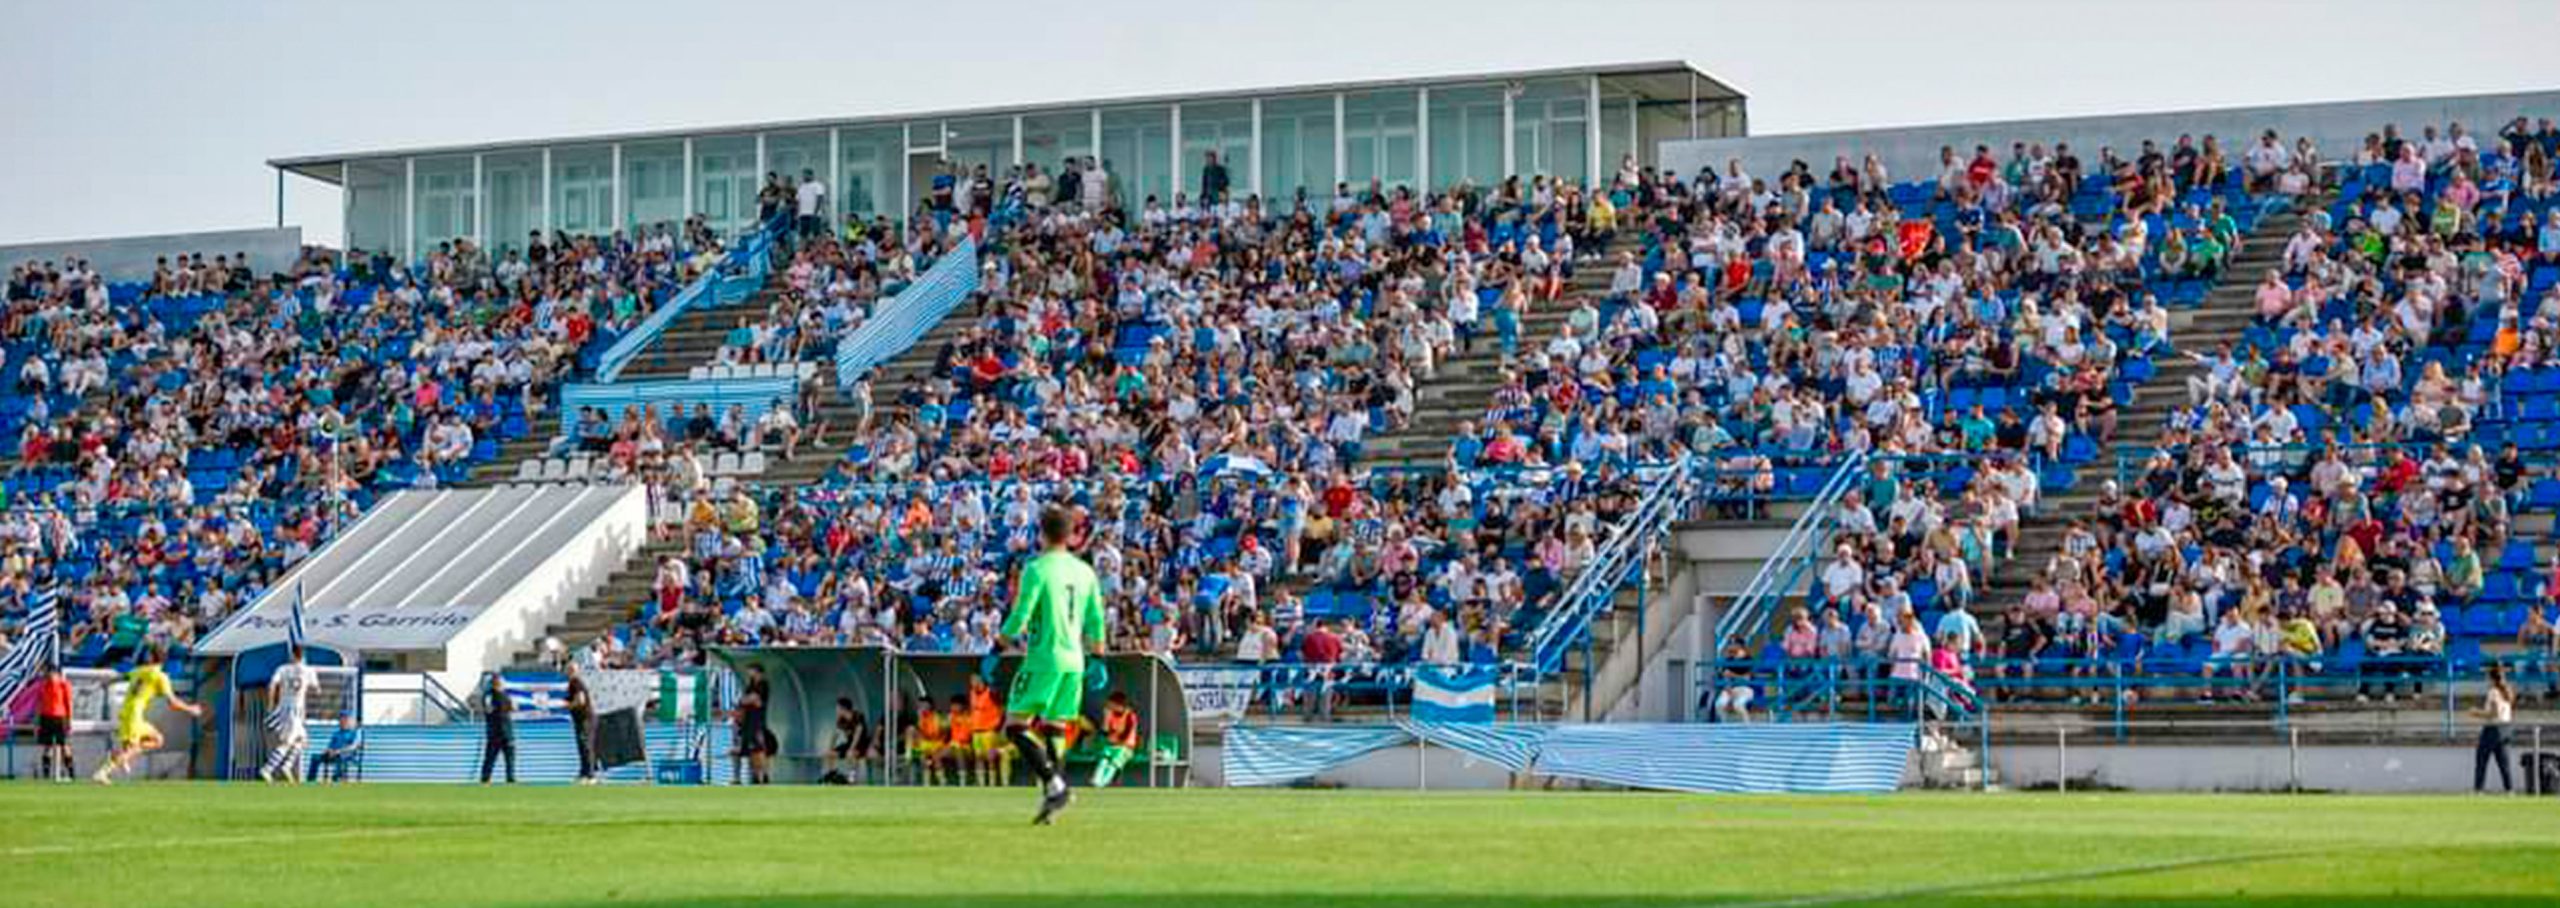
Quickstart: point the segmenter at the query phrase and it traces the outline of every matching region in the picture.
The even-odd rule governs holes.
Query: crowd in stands
[[[38,587],[59,587],[83,659],[132,650],[147,638],[183,645],[217,622],[386,491],[451,484],[494,456],[500,440],[521,435],[558,382],[586,367],[613,336],[644,318],[682,282],[719,262],[720,242],[698,219],[603,238],[535,234],[497,258],[465,239],[438,244],[418,261],[403,263],[385,254],[313,252],[262,275],[245,256],[181,256],[144,281],[112,282],[82,262],[31,263],[12,270],[0,332],[10,380],[0,413],[15,441],[7,467],[7,515],[0,519],[0,584],[12,625]]]
[[[1135,211],[1112,204],[1107,167],[1078,160],[1056,182],[1025,168],[998,190],[969,174],[937,182],[935,198],[906,231],[868,229],[815,243],[861,244],[863,261],[901,260],[912,275],[964,230],[986,236],[985,276],[969,329],[938,348],[931,376],[893,401],[872,401],[868,382],[851,390],[863,415],[814,502],[676,476],[680,496],[697,499],[693,531],[731,502],[752,501],[829,524],[865,502],[902,509],[912,493],[874,493],[885,488],[1117,488],[1122,501],[1153,501],[1163,522],[1098,519],[1096,542],[1127,568],[1131,603],[1116,625],[1127,640],[1276,660],[1332,617],[1359,625],[1358,651],[1485,661],[1605,534],[1624,462],[1536,471],[1537,483],[1475,471],[1374,474],[1359,468],[1362,443],[1411,419],[1417,387],[1474,337],[1441,303],[1454,264],[1495,291],[1556,297],[1565,265],[1519,225],[1564,209],[1550,181],[1424,201],[1401,191],[1341,189],[1332,206],[1266,214],[1259,201],[1140,200]],[[994,544],[986,510],[925,507],[926,521],[878,541],[818,552],[822,559],[877,568],[938,551],[969,564],[955,588],[992,597],[1013,552]],[[768,629],[758,610],[716,593],[744,550],[761,554],[731,588],[764,588],[780,562],[810,554],[770,531],[690,552],[688,602],[746,615],[712,622],[713,633]],[[844,623],[840,589],[803,622],[805,629],[880,627],[892,639],[967,646],[970,607],[938,582],[898,620]]]
[[[980,509],[905,505],[918,518],[887,544],[814,551],[819,561],[869,566],[874,576],[962,573],[961,595],[910,595],[895,620],[822,594],[830,569],[806,573],[784,611],[716,592],[755,590],[813,552],[770,529],[711,545],[702,533],[729,500],[810,513],[813,531],[846,507],[899,509],[922,488],[1113,486],[1131,499],[1199,500],[1160,530],[1100,521],[1117,563],[1134,565],[1123,639],[1256,660],[1296,653],[1318,616],[1343,615],[1379,654],[1496,654],[1581,564],[1633,499],[1628,469],[1694,451],[1743,492],[1806,491],[1807,463],[1850,449],[1884,455],[1848,507],[1861,517],[1844,559],[1863,577],[1840,601],[1971,601],[2036,499],[2109,438],[2113,407],[2169,346],[2164,292],[2193,303],[2260,208],[2245,180],[2272,194],[2308,170],[2305,146],[2252,154],[2244,177],[2213,142],[2118,160],[2110,149],[2088,175],[2067,147],[2013,149],[2010,162],[1954,160],[1938,181],[1894,186],[1876,165],[1836,170],[1827,187],[1800,165],[1771,186],[1733,168],[1687,181],[1628,162],[1603,194],[1548,178],[1430,196],[1344,186],[1321,211],[1303,198],[1284,214],[1216,193],[1114,206],[1106,165],[1072,160],[1059,180],[1025,167],[1000,184],[982,172],[949,175],[908,231],[864,230],[866,244],[896,235],[906,248],[867,254],[922,263],[962,229],[987,238],[987,275],[971,329],[937,350],[932,378],[881,408],[857,387],[866,416],[818,502],[693,482],[695,546],[658,618],[719,605],[691,635],[870,640],[968,648],[1011,559]],[[1364,470],[1360,442],[1407,420],[1436,363],[1480,343],[1497,345],[1512,365],[1490,413],[1456,440],[1447,469],[1426,480]],[[1491,540],[1477,526],[1495,495],[1555,502]],[[1546,344],[1522,345],[1522,317],[1538,306],[1570,306],[1565,326]],[[1595,300],[1563,292],[1576,267],[1611,268],[1611,293]],[[668,639],[637,627],[606,647],[667,652]],[[1251,482],[1224,483],[1203,472],[1218,462],[1251,462]],[[1422,647],[1436,614],[1452,621],[1451,646]],[[1643,240],[1612,263],[1594,255],[1623,234]],[[1329,522],[1368,528],[1327,541]]]
[[[2204,365],[2156,449],[2128,460],[2120,481],[2106,480],[2091,514],[2075,520],[2022,602],[1983,622],[1951,610],[1920,637],[1916,650],[1954,649],[1958,676],[1982,659],[2003,678],[2150,674],[2223,679],[2192,691],[2199,697],[2269,698],[2280,674],[2297,698],[2312,678],[2310,694],[2389,699],[2421,689],[2425,679],[2505,656],[2548,667],[2560,654],[2550,605],[2560,594],[2560,559],[2539,556],[2551,535],[2524,518],[2560,508],[2560,481],[2548,477],[2560,350],[2560,232],[2546,229],[2560,129],[2516,119],[2486,147],[2458,123],[2408,136],[2388,126],[2339,167],[2334,203],[2307,216],[2285,245],[2281,267],[2258,277],[2255,319],[2241,343],[2195,355]],[[1788,656],[1831,655],[1828,615],[1802,648],[1789,633]],[[1850,646],[1900,665],[1915,661],[1861,635]],[[2286,182],[2290,169],[2266,177],[2254,148],[2247,177],[2258,186]],[[2063,679],[2056,687],[2075,696],[2104,693]],[[2022,695],[2024,682],[2005,681],[1993,694]]]

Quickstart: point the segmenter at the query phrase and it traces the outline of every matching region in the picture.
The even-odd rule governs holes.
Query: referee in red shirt
[[[39,772],[56,781],[69,781],[76,778],[70,742],[73,690],[59,662],[49,663],[44,674],[35,684]]]

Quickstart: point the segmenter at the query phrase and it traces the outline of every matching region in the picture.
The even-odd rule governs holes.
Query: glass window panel
[[[839,212],[866,218],[883,213],[894,214],[899,203],[897,193],[903,165],[904,133],[901,125],[845,128],[838,132],[842,186],[835,187]]]
[[[784,176],[795,183],[809,179],[827,181],[831,172],[829,159],[829,135],[824,131],[793,133],[773,133],[766,136],[766,170]],[[829,186],[831,197],[835,187]]]
[[[1364,188],[1373,181],[1389,188],[1412,187],[1415,175],[1418,107],[1416,93],[1408,90],[1347,94],[1344,107],[1345,177],[1355,188]]]
[[[1204,202],[1217,201],[1206,198],[1205,179],[1208,155],[1214,152],[1225,169],[1229,196],[1239,199],[1251,191],[1252,109],[1250,102],[1224,102],[1205,104],[1187,104],[1182,107],[1183,148],[1180,168],[1189,175],[1187,186],[1192,198]]]
[[[350,250],[402,252],[402,220],[405,216],[406,169],[401,159],[348,162],[344,190],[348,195],[345,244]]]
[[[1430,179],[1436,189],[1444,189],[1464,183],[1482,189],[1497,185],[1502,177],[1502,94],[1499,86],[1434,89],[1430,98]]]
[[[557,147],[552,154],[551,200],[554,207],[554,229],[573,235],[605,235],[613,232],[613,175],[611,146]]]
[[[474,181],[473,157],[466,155],[417,159],[414,239],[415,253],[422,254],[455,239],[469,239],[475,226],[477,191]]]
[[[1101,146],[1104,166],[1113,196],[1124,210],[1137,211],[1149,197],[1169,204],[1173,182],[1169,107],[1104,110]]]
[[[522,252],[526,247],[529,234],[542,228],[541,155],[536,151],[492,153],[483,158],[483,179],[488,207],[486,239],[493,256],[501,256],[508,251]]]
[[[1523,173],[1579,181],[1587,175],[1589,83],[1580,79],[1532,81],[1515,101],[1514,124],[1515,166]]]
[[[977,168],[983,167],[994,183],[1000,187],[1004,184],[1013,165],[1013,119],[1008,116],[978,119],[946,121],[945,158],[973,175]]]
[[[622,178],[625,212],[625,225],[637,233],[644,228],[655,231],[660,228],[671,233],[678,229],[686,215],[684,209],[684,145],[679,141],[627,143],[622,150]]]
[[[1604,94],[1601,104],[1601,136],[1600,159],[1603,181],[1613,179],[1620,165],[1635,149],[1634,123],[1635,99],[1627,96],[1611,97]]]
[[[1275,213],[1291,211],[1302,198],[1316,209],[1329,203],[1335,177],[1333,97],[1327,96],[1273,99],[1263,103],[1262,172],[1265,196],[1273,201],[1267,208]]]
[[[1064,170],[1064,162],[1071,157],[1081,157],[1093,154],[1093,141],[1090,114],[1086,110],[1025,116],[1023,121],[1024,139],[1023,146],[1026,163],[1035,164],[1053,177]]]
[[[753,136],[698,137],[694,142],[694,213],[703,214],[710,229],[724,235],[735,234],[753,226],[758,215],[758,194],[761,182]]]

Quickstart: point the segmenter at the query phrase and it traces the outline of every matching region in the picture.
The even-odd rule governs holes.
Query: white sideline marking
[[[457,826],[393,827],[373,829],[350,829],[211,837],[197,837],[159,841],[113,841],[15,847],[0,851],[0,858],[97,853],[168,848],[265,844],[337,839],[394,837],[432,832],[447,832],[465,828]]]
[[[1716,903],[1715,908],[1783,908],[1901,900],[1978,890],[2007,888],[2147,874],[2210,866],[2250,863],[2324,853],[2312,848],[2183,858],[2073,870],[2058,871],[1892,889],[1817,894],[1787,899],[1739,903]]]
[[[343,839],[389,838],[490,828],[491,824],[441,824],[430,825],[322,830],[189,838],[154,841],[108,841],[15,847],[0,850],[0,859],[52,855],[74,855],[171,848],[268,844]],[[633,822],[631,818],[591,818],[530,823],[494,824],[507,826],[553,828],[625,824]]]

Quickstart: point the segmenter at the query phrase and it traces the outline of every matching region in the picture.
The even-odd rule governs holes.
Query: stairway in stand
[[[680,551],[680,541],[652,542],[544,633],[574,650],[636,615],[648,600],[658,555]],[[858,406],[838,390],[832,364],[823,362],[812,381],[819,383],[826,402],[821,413],[828,426],[825,444],[803,443],[792,460],[782,460],[779,451],[771,451],[767,472],[747,480],[772,488],[788,489],[815,483],[847,451],[859,413]],[[740,313],[762,313],[769,287],[747,304],[684,316],[625,372],[631,378],[681,378],[693,366],[708,364],[717,352],[719,341]],[[907,351],[877,368],[872,378],[875,422],[908,410],[896,402],[909,388],[921,388],[930,378],[938,350],[977,322],[973,309],[962,308],[935,325]],[[513,463],[500,463],[505,472],[488,474],[492,480],[513,475]],[[550,426],[543,443],[557,433],[556,417],[546,421]],[[653,357],[662,347],[669,352]]]
[[[1414,416],[1406,426],[1371,439],[1363,445],[1361,463],[1372,466],[1441,465],[1465,422],[1474,421],[1481,432],[1486,412],[1502,382],[1504,361],[1488,308],[1480,324],[1473,351],[1458,354],[1438,362],[1435,377],[1418,383]],[[1596,258],[1579,263],[1565,295],[1556,300],[1536,303],[1520,319],[1518,347],[1521,357],[1542,348],[1561,331],[1578,299],[1605,297],[1617,253],[1624,251],[1642,253],[1642,241],[1631,232],[1624,232]]]
[[[2010,603],[2022,601],[2029,585],[2059,548],[2071,519],[2089,517],[2102,482],[2114,476],[2117,453],[2155,446],[2163,436],[2171,412],[2187,405],[2187,379],[2204,371],[2201,363],[2184,354],[2209,354],[2227,342],[2237,342],[2254,319],[2254,293],[2258,277],[2280,263],[2283,247],[2300,220],[2291,212],[2261,218],[2228,264],[2218,282],[2195,309],[2173,313],[2171,339],[2180,353],[2155,358],[2156,376],[2136,389],[2131,403],[2119,409],[2116,435],[2097,460],[2084,467],[2077,483],[2069,491],[2045,496],[2039,513],[2022,518],[2014,556],[1994,569],[1990,586],[1975,610],[1981,616],[1997,615]],[[2296,206],[2296,210],[2311,210],[2323,202],[2313,199]]]

